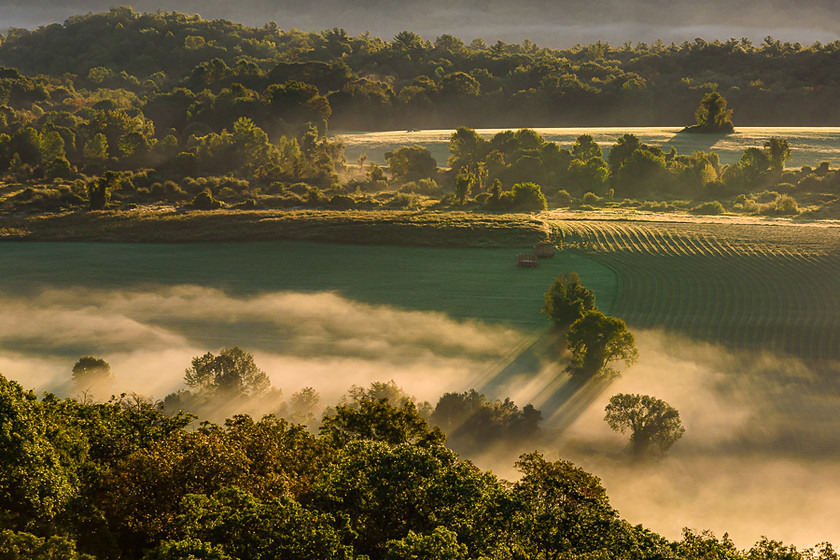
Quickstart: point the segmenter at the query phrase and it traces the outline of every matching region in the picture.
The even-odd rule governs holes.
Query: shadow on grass
[[[547,329],[528,336],[503,359],[474,381],[475,389],[491,398],[503,398],[509,396],[519,403],[524,404],[530,403],[542,411],[544,427],[562,431],[568,429],[614,380],[598,377],[583,380],[573,378],[564,370],[569,360],[565,344],[565,330]]]

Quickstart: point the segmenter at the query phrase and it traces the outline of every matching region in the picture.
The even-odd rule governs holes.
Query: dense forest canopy
[[[0,47],[0,63],[30,76],[45,74],[61,81],[68,92],[83,89],[124,89],[147,103],[159,95],[175,95],[169,110],[183,120],[194,100],[232,90],[231,101],[264,100],[268,86],[292,82],[308,83],[330,102],[332,128],[378,129],[444,126],[520,126],[689,124],[701,95],[714,88],[728,99],[740,125],[840,125],[840,110],[834,102],[840,92],[836,69],[840,63],[840,40],[829,44],[782,43],[768,36],[759,44],[742,39],[618,45],[601,42],[561,50],[545,48],[526,40],[519,45],[442,35],[430,41],[409,30],[382,39],[366,33],[354,37],[339,27],[318,33],[281,29],[273,22],[257,28],[173,12],[140,14],[125,6],[101,14],[80,15],[33,31],[10,28]]]
[[[355,400],[326,414],[317,435],[298,425],[270,415],[258,420],[241,414],[220,424],[204,423],[190,430],[191,415],[165,416],[160,406],[141,398],[113,398],[105,403],[81,402],[48,394],[41,398],[0,374],[0,451],[4,466],[0,474],[0,557],[13,559],[60,558],[71,560],[179,560],[358,559],[373,560],[494,558],[504,560],[575,558],[779,560],[837,560],[837,554],[827,542],[805,551],[764,538],[748,551],[738,550],[728,537],[686,529],[681,541],[672,541],[620,519],[598,478],[565,460],[550,461],[535,451],[521,455],[516,465],[521,477],[513,483],[481,470],[449,449],[440,428],[431,428],[410,399],[398,402],[356,389]],[[466,394],[447,396],[465,404],[477,400]],[[454,407],[446,406],[447,419]]]
[[[723,167],[714,153],[679,154],[643,144],[630,134],[619,138],[606,160],[594,139],[583,134],[569,151],[522,126],[679,124],[719,133],[750,124],[840,125],[840,43],[788,44],[767,37],[759,46],[744,38],[725,41],[610,45],[606,41],[557,51],[524,40],[521,44],[464,40],[444,33],[432,42],[409,30],[384,40],[366,33],[353,37],[340,27],[320,32],[281,30],[274,22],[255,27],[174,12],[142,14],[125,5],[105,13],[81,15],[33,31],[11,28],[0,43],[0,169],[9,188],[0,190],[0,203],[6,211],[39,211],[87,206],[91,210],[164,202],[198,209],[315,207],[421,207],[430,199],[444,207],[477,205],[491,211],[540,211],[548,206],[638,204],[637,199],[681,199],[703,214],[728,210],[795,215],[801,202],[817,207],[835,200],[840,177],[823,161],[790,173],[783,166],[791,153],[783,138],[774,138],[774,147],[750,147],[736,164]],[[406,146],[387,152],[388,171],[374,163],[346,162],[341,143],[327,132],[344,129],[382,130],[421,127],[457,128],[450,144],[449,171],[441,171],[425,147]],[[512,127],[488,141],[475,137],[475,126]],[[767,191],[767,200],[735,200],[739,196]],[[696,204],[731,198],[729,206]]]
[[[835,40],[840,18],[833,0],[805,0],[794,3],[784,0],[707,0],[701,3],[690,0],[647,0],[643,2],[628,2],[620,0],[565,0],[559,3],[540,0],[523,0],[514,3],[497,0],[486,0],[478,4],[472,0],[427,0],[423,2],[406,2],[402,0],[360,0],[350,3],[339,0],[287,0],[281,3],[271,0],[244,0],[234,3],[224,0],[133,0],[132,5],[139,11],[153,11],[163,8],[192,14],[196,12],[209,19],[229,19],[243,24],[260,26],[267,21],[276,21],[284,28],[294,27],[307,30],[343,27],[354,34],[370,31],[374,35],[391,37],[410,20],[413,31],[430,38],[456,30],[464,38],[482,37],[518,43],[527,38],[543,45],[558,48],[604,40],[619,44],[627,40],[652,42],[658,38],[679,43],[700,36],[712,40],[746,36],[757,42],[769,33],[785,40],[806,43]],[[116,5],[108,0],[40,0],[36,3],[23,0],[7,0],[0,9],[0,19],[4,25],[30,28],[61,21],[77,13],[105,11]]]

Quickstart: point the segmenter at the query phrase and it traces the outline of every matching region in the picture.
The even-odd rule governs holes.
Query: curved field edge
[[[389,245],[455,247],[526,247],[549,238],[550,229],[547,223],[529,214],[480,214],[468,212],[392,211],[331,211],[309,210],[263,211],[222,211],[159,212],[125,211],[77,212],[52,215],[0,218],[0,240],[146,242],[190,242],[286,240]]]
[[[787,224],[626,222],[613,220],[554,221],[557,236],[619,272],[621,296],[613,311],[632,327],[661,329],[732,347],[786,354],[811,362],[834,362],[830,369],[835,369],[840,361],[840,236],[838,228]]]

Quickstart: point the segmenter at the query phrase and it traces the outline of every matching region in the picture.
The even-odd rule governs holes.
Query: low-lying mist
[[[566,359],[557,332],[524,332],[496,325],[453,319],[441,313],[410,311],[356,302],[330,292],[310,293],[276,292],[240,298],[216,289],[188,286],[157,289],[111,290],[47,290],[31,296],[0,296],[0,372],[37,391],[72,395],[71,368],[80,355],[104,357],[115,376],[112,392],[134,392],[157,399],[183,387],[183,374],[193,357],[237,345],[254,354],[255,362],[287,397],[307,385],[317,389],[325,406],[337,402],[350,386],[392,379],[408,393],[434,404],[444,392],[476,389],[492,399],[509,397],[521,406],[531,402],[543,413],[542,451],[550,458],[568,458],[601,478],[616,509],[632,523],[640,523],[670,538],[678,538],[683,526],[729,533],[738,547],[749,547],[763,535],[807,548],[825,540],[840,544],[840,520],[832,514],[840,497],[840,435],[835,418],[840,405],[839,364],[810,365],[772,354],[735,352],[653,331],[634,331],[641,360],[614,382],[571,383],[563,372]],[[615,393],[643,393],[662,399],[679,410],[686,433],[661,461],[633,462],[626,452],[628,436],[612,432],[603,420],[605,404]],[[507,478],[517,477],[512,465],[518,453],[531,450],[505,447],[473,457],[477,464]]]

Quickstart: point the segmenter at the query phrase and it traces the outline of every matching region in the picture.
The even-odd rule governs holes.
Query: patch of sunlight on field
[[[747,147],[761,147],[771,137],[787,138],[791,146],[793,157],[788,163],[788,167],[814,166],[823,161],[829,161],[834,168],[840,165],[840,128],[770,127],[737,127],[736,132],[730,135],[678,134],[681,127],[635,127],[613,128],[593,127],[588,128],[533,128],[549,141],[558,143],[563,147],[570,148],[577,137],[583,134],[590,134],[601,146],[606,159],[610,148],[621,135],[628,133],[637,135],[643,143],[659,146],[667,152],[672,146],[681,154],[689,154],[696,151],[713,151],[719,154],[722,163],[729,164],[736,162]],[[367,155],[368,161],[385,164],[384,154],[402,145],[418,145],[428,148],[440,166],[445,166],[449,155],[448,143],[453,130],[436,130],[369,132],[342,132],[335,135],[344,142],[346,155],[349,162],[357,162],[360,156]],[[506,129],[476,129],[479,135],[487,139]]]

